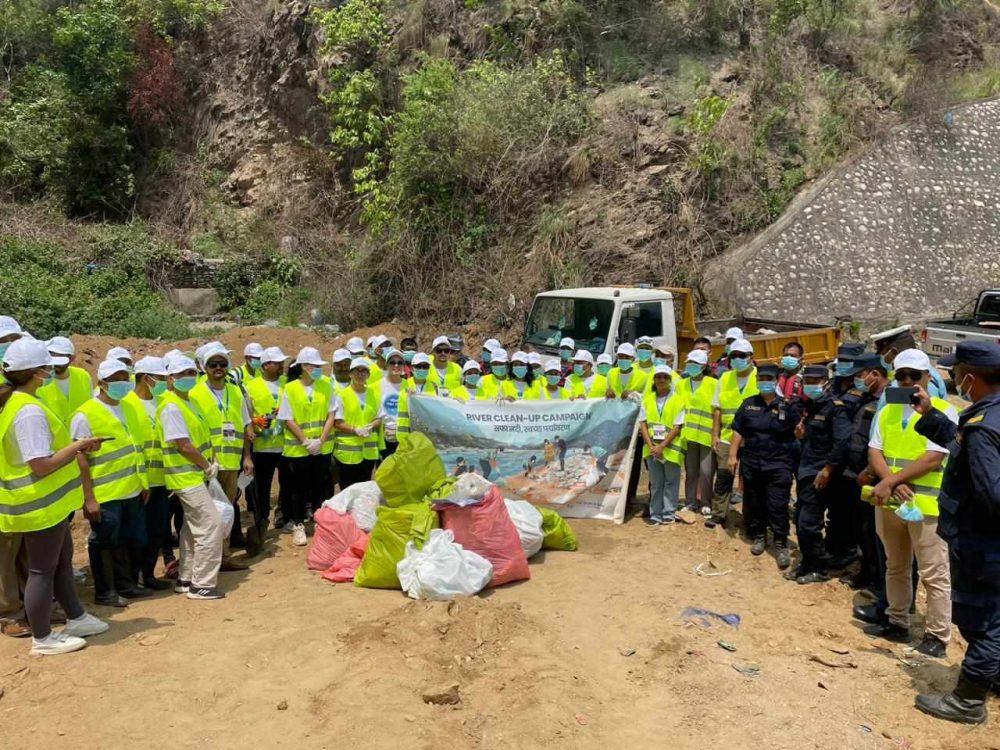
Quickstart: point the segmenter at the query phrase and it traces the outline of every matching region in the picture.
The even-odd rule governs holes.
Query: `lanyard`
[[[229,394],[228,387],[224,386],[223,389],[225,396],[225,403],[223,400],[215,389],[209,386],[209,389],[217,400],[220,413],[228,413],[229,399]]]
[[[663,399],[662,406],[657,406],[657,413],[660,423],[663,424],[663,412],[670,398],[670,394],[667,394]],[[655,400],[657,401],[660,399],[654,395]]]

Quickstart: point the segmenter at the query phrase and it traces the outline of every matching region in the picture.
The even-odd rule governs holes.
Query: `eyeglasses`
[[[206,363],[206,368],[211,369],[223,369],[227,368],[228,364],[226,361],[211,361]]]
[[[923,373],[913,370],[900,370],[895,373],[896,380],[899,382],[917,382],[921,380]]]
[[[429,365],[418,365],[413,368],[416,370],[424,371],[425,370],[429,371],[430,368]]]
[[[434,349],[434,353],[441,354],[445,354],[450,353],[451,349],[439,347]]]
[[[389,360],[388,363],[389,367],[402,367],[404,366],[404,362],[400,360]]]

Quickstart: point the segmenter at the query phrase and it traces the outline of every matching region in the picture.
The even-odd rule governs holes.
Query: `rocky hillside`
[[[706,262],[770,225],[799,190],[902,120],[936,111],[943,105],[1000,94],[1000,16],[983,0],[659,0],[349,0],[335,3],[298,0],[85,0],[24,0],[19,11],[0,10],[0,50],[9,83],[0,87],[0,183],[7,195],[0,217],[7,237],[54,238],[75,257],[94,262],[93,222],[132,222],[164,251],[227,259],[216,278],[223,305],[249,322],[269,317],[355,326],[392,318],[439,321],[485,329],[517,326],[534,292],[555,286],[644,282],[704,287]],[[106,144],[75,132],[31,137],[33,118],[52,121],[54,84],[68,112],[82,106]],[[107,102],[100,110],[75,101],[95,88],[77,79],[88,65],[106,78]],[[69,176],[100,156],[106,174],[83,191]],[[43,31],[31,23],[29,8],[48,10]],[[702,293],[705,308],[721,303]]]

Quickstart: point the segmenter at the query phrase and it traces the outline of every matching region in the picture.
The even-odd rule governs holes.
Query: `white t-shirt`
[[[721,408],[721,401],[722,379],[720,377],[717,383],[712,403],[714,408]],[[749,378],[749,374],[745,376],[737,376],[737,384],[740,391],[742,392],[745,388]]]
[[[657,409],[662,412],[665,404],[670,395],[663,397],[656,397],[656,403]],[[683,426],[685,419],[685,411],[681,409],[674,423],[674,426]],[[647,421],[647,413],[644,403],[640,408],[638,417],[640,421]]]
[[[41,407],[30,404],[21,408],[14,419],[12,427],[4,437],[4,448],[12,464],[16,466],[23,466],[30,460],[49,457],[55,452],[52,448],[53,436],[47,419]]]
[[[179,408],[176,404],[169,403],[164,407],[160,417],[163,433],[164,440],[170,442],[182,439],[190,439],[190,434],[187,425]]]
[[[439,368],[435,366],[434,368],[438,375],[441,383],[444,383],[447,372],[447,365],[443,368]]]
[[[386,378],[381,381],[381,395],[380,414],[384,415],[385,438],[390,441],[396,441],[399,399],[403,383],[392,383]]]
[[[519,396],[523,396],[524,393],[528,385],[526,381],[518,380],[513,380],[516,389]]]
[[[878,414],[872,421],[872,428],[870,438],[869,447],[883,450],[883,436],[881,432],[880,419]],[[948,454],[948,448],[939,445],[928,440],[927,445],[927,451],[929,451]],[[959,418],[958,412],[953,406],[949,406],[944,413],[953,423],[958,424]],[[916,413],[910,405],[904,405],[903,412],[903,423],[907,425],[909,421]]]
[[[158,404],[155,398],[152,398],[147,400],[140,397],[140,401],[148,416],[155,422]]]
[[[82,413],[78,413],[73,416],[70,426],[70,433],[74,440],[83,439],[93,437],[91,426],[86,415]],[[126,423],[122,408],[120,404],[111,405],[107,404],[102,401],[98,401],[101,405],[120,421],[124,426]],[[139,491],[120,499],[130,499],[139,495]]]
[[[55,378],[55,381],[58,387],[64,396],[68,396],[70,388],[70,377],[68,376],[64,379]]]

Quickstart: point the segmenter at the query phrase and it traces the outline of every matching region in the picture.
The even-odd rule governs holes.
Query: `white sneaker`
[[[296,525],[290,521],[286,523],[281,528],[281,532],[290,534],[294,532]]]
[[[32,648],[30,653],[41,655],[51,655],[68,653],[80,650],[86,647],[87,643],[83,638],[59,633],[51,632],[48,636],[42,639],[32,639]]]
[[[700,511],[703,516],[708,517],[712,515],[712,511],[710,507],[708,506],[703,506]]]
[[[78,618],[68,620],[66,626],[62,629],[62,634],[67,636],[82,637],[97,635],[105,632],[109,630],[109,624],[86,612]]]
[[[308,544],[305,528],[303,524],[296,524],[293,531],[292,542],[295,546],[304,546]]]

